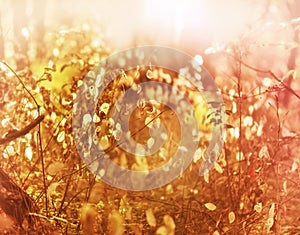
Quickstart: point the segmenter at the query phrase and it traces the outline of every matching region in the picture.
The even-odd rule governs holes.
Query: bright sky
[[[148,0],[129,0],[125,1],[119,0],[91,0],[87,1],[81,0],[77,1],[71,0],[47,0],[45,4],[46,23],[57,28],[63,24],[60,22],[72,21],[78,23],[86,21],[94,22],[101,27],[105,27],[110,38],[110,42],[118,49],[133,46],[133,42],[140,44],[156,44],[179,47],[181,49],[193,49],[212,41],[234,41],[236,37],[243,32],[247,31],[250,25],[263,15],[265,8],[265,1],[253,0],[179,0]],[[3,32],[9,35],[12,31],[11,27],[12,17],[12,8],[18,7],[13,1],[7,0],[1,0],[0,13],[2,13],[2,17]],[[33,0],[27,0],[27,6],[25,10],[29,16],[32,14],[32,8]],[[276,9],[276,3],[273,7],[273,11],[282,11],[282,9]]]

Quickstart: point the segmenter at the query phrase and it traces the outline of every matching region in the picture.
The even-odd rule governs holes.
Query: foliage
[[[210,138],[205,133],[211,131],[209,127],[199,125],[204,134],[201,144],[203,151],[198,153],[190,167],[171,183],[161,188],[143,192],[129,192],[114,188],[104,183],[87,170],[77,153],[72,134],[72,110],[76,92],[84,77],[101,59],[105,58],[111,53],[105,41],[90,26],[77,29],[69,29],[58,32],[47,39],[45,51],[49,52],[42,61],[29,60],[30,64],[19,71],[15,71],[4,62],[0,66],[1,86],[0,94],[1,140],[11,136],[13,131],[27,129],[26,133],[0,145],[2,156],[0,167],[14,181],[9,184],[19,186],[8,188],[1,183],[1,200],[5,202],[9,198],[15,202],[23,202],[27,194],[38,208],[31,209],[25,204],[23,211],[16,211],[27,215],[9,214],[8,209],[2,208],[0,224],[3,233],[13,234],[15,230],[19,233],[80,234],[209,234],[292,234],[299,233],[298,203],[299,187],[299,146],[300,130],[297,124],[300,120],[299,68],[295,62],[294,67],[290,67],[290,58],[281,54],[291,55],[293,50],[299,46],[297,41],[290,42],[288,37],[279,45],[270,43],[267,47],[268,38],[278,39],[273,31],[260,29],[251,31],[232,44],[214,45],[206,50],[205,60],[214,75],[216,83],[222,92],[227,112],[227,132],[223,150],[213,169],[202,177],[198,176],[198,169]],[[299,18],[284,22],[286,26],[276,25],[283,32],[299,32],[300,23]],[[119,164],[134,166],[136,159],[123,163],[122,156],[117,154],[114,159]],[[273,54],[260,58],[265,52],[265,46],[269,50],[274,48]],[[204,107],[199,119],[208,118],[209,114]],[[10,194],[20,195],[20,191],[26,193],[12,199]],[[31,125],[42,114],[44,119]],[[148,165],[159,164],[158,160]],[[255,40],[255,44],[252,39],[261,33]],[[142,168],[146,163],[139,163]],[[5,226],[1,221],[8,221]],[[282,64],[280,70],[277,64]],[[286,48],[282,52],[282,45]]]

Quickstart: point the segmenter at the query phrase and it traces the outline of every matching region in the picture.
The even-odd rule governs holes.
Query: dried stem
[[[283,81],[270,70],[264,70],[256,68],[244,62],[240,59],[235,57],[235,56],[228,54],[229,55],[234,58],[234,59],[238,61],[244,66],[250,69],[259,73],[263,73],[268,74],[278,82],[288,91],[293,95],[300,99],[300,95],[295,92],[290,86]]]
[[[27,134],[28,133],[41,122],[43,121],[44,117],[44,115],[40,115],[29,124],[20,130],[19,131],[15,130],[10,130],[4,138],[0,138],[0,145],[11,141]]]
[[[41,131],[41,126],[40,124],[42,120],[39,120],[44,118],[44,116],[40,114],[40,107],[36,100],[32,94],[26,86],[20,77],[6,62],[2,61],[0,61],[0,62],[8,68],[15,76],[23,87],[23,88],[29,95],[32,99],[36,106],[38,113],[39,116],[36,121],[39,128],[38,132],[39,152],[39,158],[41,159],[42,167],[43,180],[45,199],[45,206],[47,214],[48,214],[48,206],[47,189],[46,178],[44,161],[43,148],[42,144]],[[33,128],[30,129],[34,128],[30,125],[28,126]],[[23,131],[24,133],[24,128]]]

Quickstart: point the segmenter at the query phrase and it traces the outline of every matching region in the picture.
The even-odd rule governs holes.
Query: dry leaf
[[[168,215],[165,215],[163,218],[163,220],[167,229],[169,233],[169,234],[173,234],[175,231],[175,223],[172,217]]]
[[[297,170],[298,166],[297,162],[294,161],[292,165],[292,167],[291,172],[295,172]]]
[[[207,170],[205,170],[203,177],[204,175],[204,181],[207,183],[209,183],[209,171]]]
[[[56,175],[57,173],[61,172],[62,168],[63,170],[64,164],[60,162],[53,162],[53,163],[49,165],[47,169],[47,173],[52,176]]]
[[[56,183],[58,182],[54,183],[51,183],[48,188],[47,191],[47,196],[50,197],[56,193],[56,190],[60,183]]]
[[[175,223],[172,217],[168,215],[165,215],[163,218],[163,220],[165,225],[163,226],[161,226],[157,229],[155,234],[158,235],[174,235],[175,233]]]
[[[214,166],[215,170],[221,174],[223,173],[223,170],[221,166],[216,162],[214,162]]]
[[[91,190],[90,196],[89,198],[89,202],[92,203],[96,204],[104,198],[104,186],[101,180],[100,182],[96,182]]]
[[[82,225],[84,235],[85,234],[95,234],[94,227],[94,226],[96,222],[97,213],[96,209],[94,205],[89,203],[87,203],[82,206],[80,214],[80,222]]]
[[[119,212],[115,210],[114,210],[109,214],[108,223],[108,230],[109,230],[108,234],[111,235],[123,235],[125,230],[124,226],[124,222],[123,218]]]
[[[270,231],[270,230],[274,224],[275,210],[275,203],[272,203],[270,209],[269,208],[269,213],[268,218],[266,222],[267,232],[268,234]]]
[[[268,152],[268,147],[266,146],[264,146],[260,149],[259,154],[259,158],[263,158],[270,159],[269,150]]]
[[[198,148],[195,152],[193,158],[193,162],[195,163],[199,160],[204,158],[204,154],[201,148]]]
[[[131,220],[132,218],[132,207],[131,207],[129,202],[127,198],[127,195],[126,194],[121,198],[119,207],[119,211],[121,211],[125,220]]]
[[[275,212],[275,203],[272,203],[270,208],[269,211],[269,218],[274,218]]]
[[[283,183],[283,192],[286,193],[287,193],[287,183],[286,179]]]
[[[27,147],[26,147],[25,151],[25,155],[28,160],[32,160],[33,155],[32,148],[33,147],[29,146]]]
[[[150,226],[155,227],[156,225],[156,220],[154,215],[153,212],[152,208],[150,208],[146,210],[146,218],[147,222]]]
[[[206,203],[204,204],[207,209],[213,211],[216,209],[216,205],[212,203]]]
[[[166,187],[166,192],[167,194],[171,194],[174,193],[173,187],[172,184],[168,184]]]
[[[267,229],[267,233],[271,232],[270,231],[270,230],[274,224],[274,219],[272,218],[268,218],[266,224]]]
[[[229,212],[228,216],[229,222],[230,224],[234,222],[235,220],[235,214],[232,210],[231,212]]]
[[[260,202],[258,203],[254,206],[254,210],[258,213],[260,213],[262,210],[262,203]]]
[[[166,227],[164,226],[160,226],[156,231],[155,235],[169,235]]]
[[[58,135],[57,137],[57,141],[59,142],[63,142],[65,138],[65,131],[61,131]]]

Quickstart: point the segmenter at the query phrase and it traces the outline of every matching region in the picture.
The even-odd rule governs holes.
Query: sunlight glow
[[[169,33],[172,35],[172,41],[178,44],[183,36],[183,31],[187,23],[187,20],[189,17],[190,6],[195,3],[199,9],[205,9],[198,5],[202,5],[203,1],[192,1],[188,3],[184,1],[180,0],[166,0],[164,1],[154,0],[152,1],[145,1],[144,5],[145,17],[146,21],[150,24],[158,24],[158,28],[162,26],[161,30],[165,29]],[[204,12],[198,12],[198,17],[202,17],[204,14]]]
[[[268,77],[264,77],[266,78],[263,78],[262,83],[265,87],[267,87],[271,86],[272,80],[272,79]]]
[[[32,160],[33,155],[32,150],[33,149],[29,146],[27,147],[26,147],[25,151],[25,155],[28,160]]]
[[[27,27],[23,27],[21,32],[23,36],[27,39],[29,38],[30,34],[29,29]]]
[[[53,55],[56,57],[60,56],[59,55],[59,49],[58,48],[54,48],[53,51]]]

